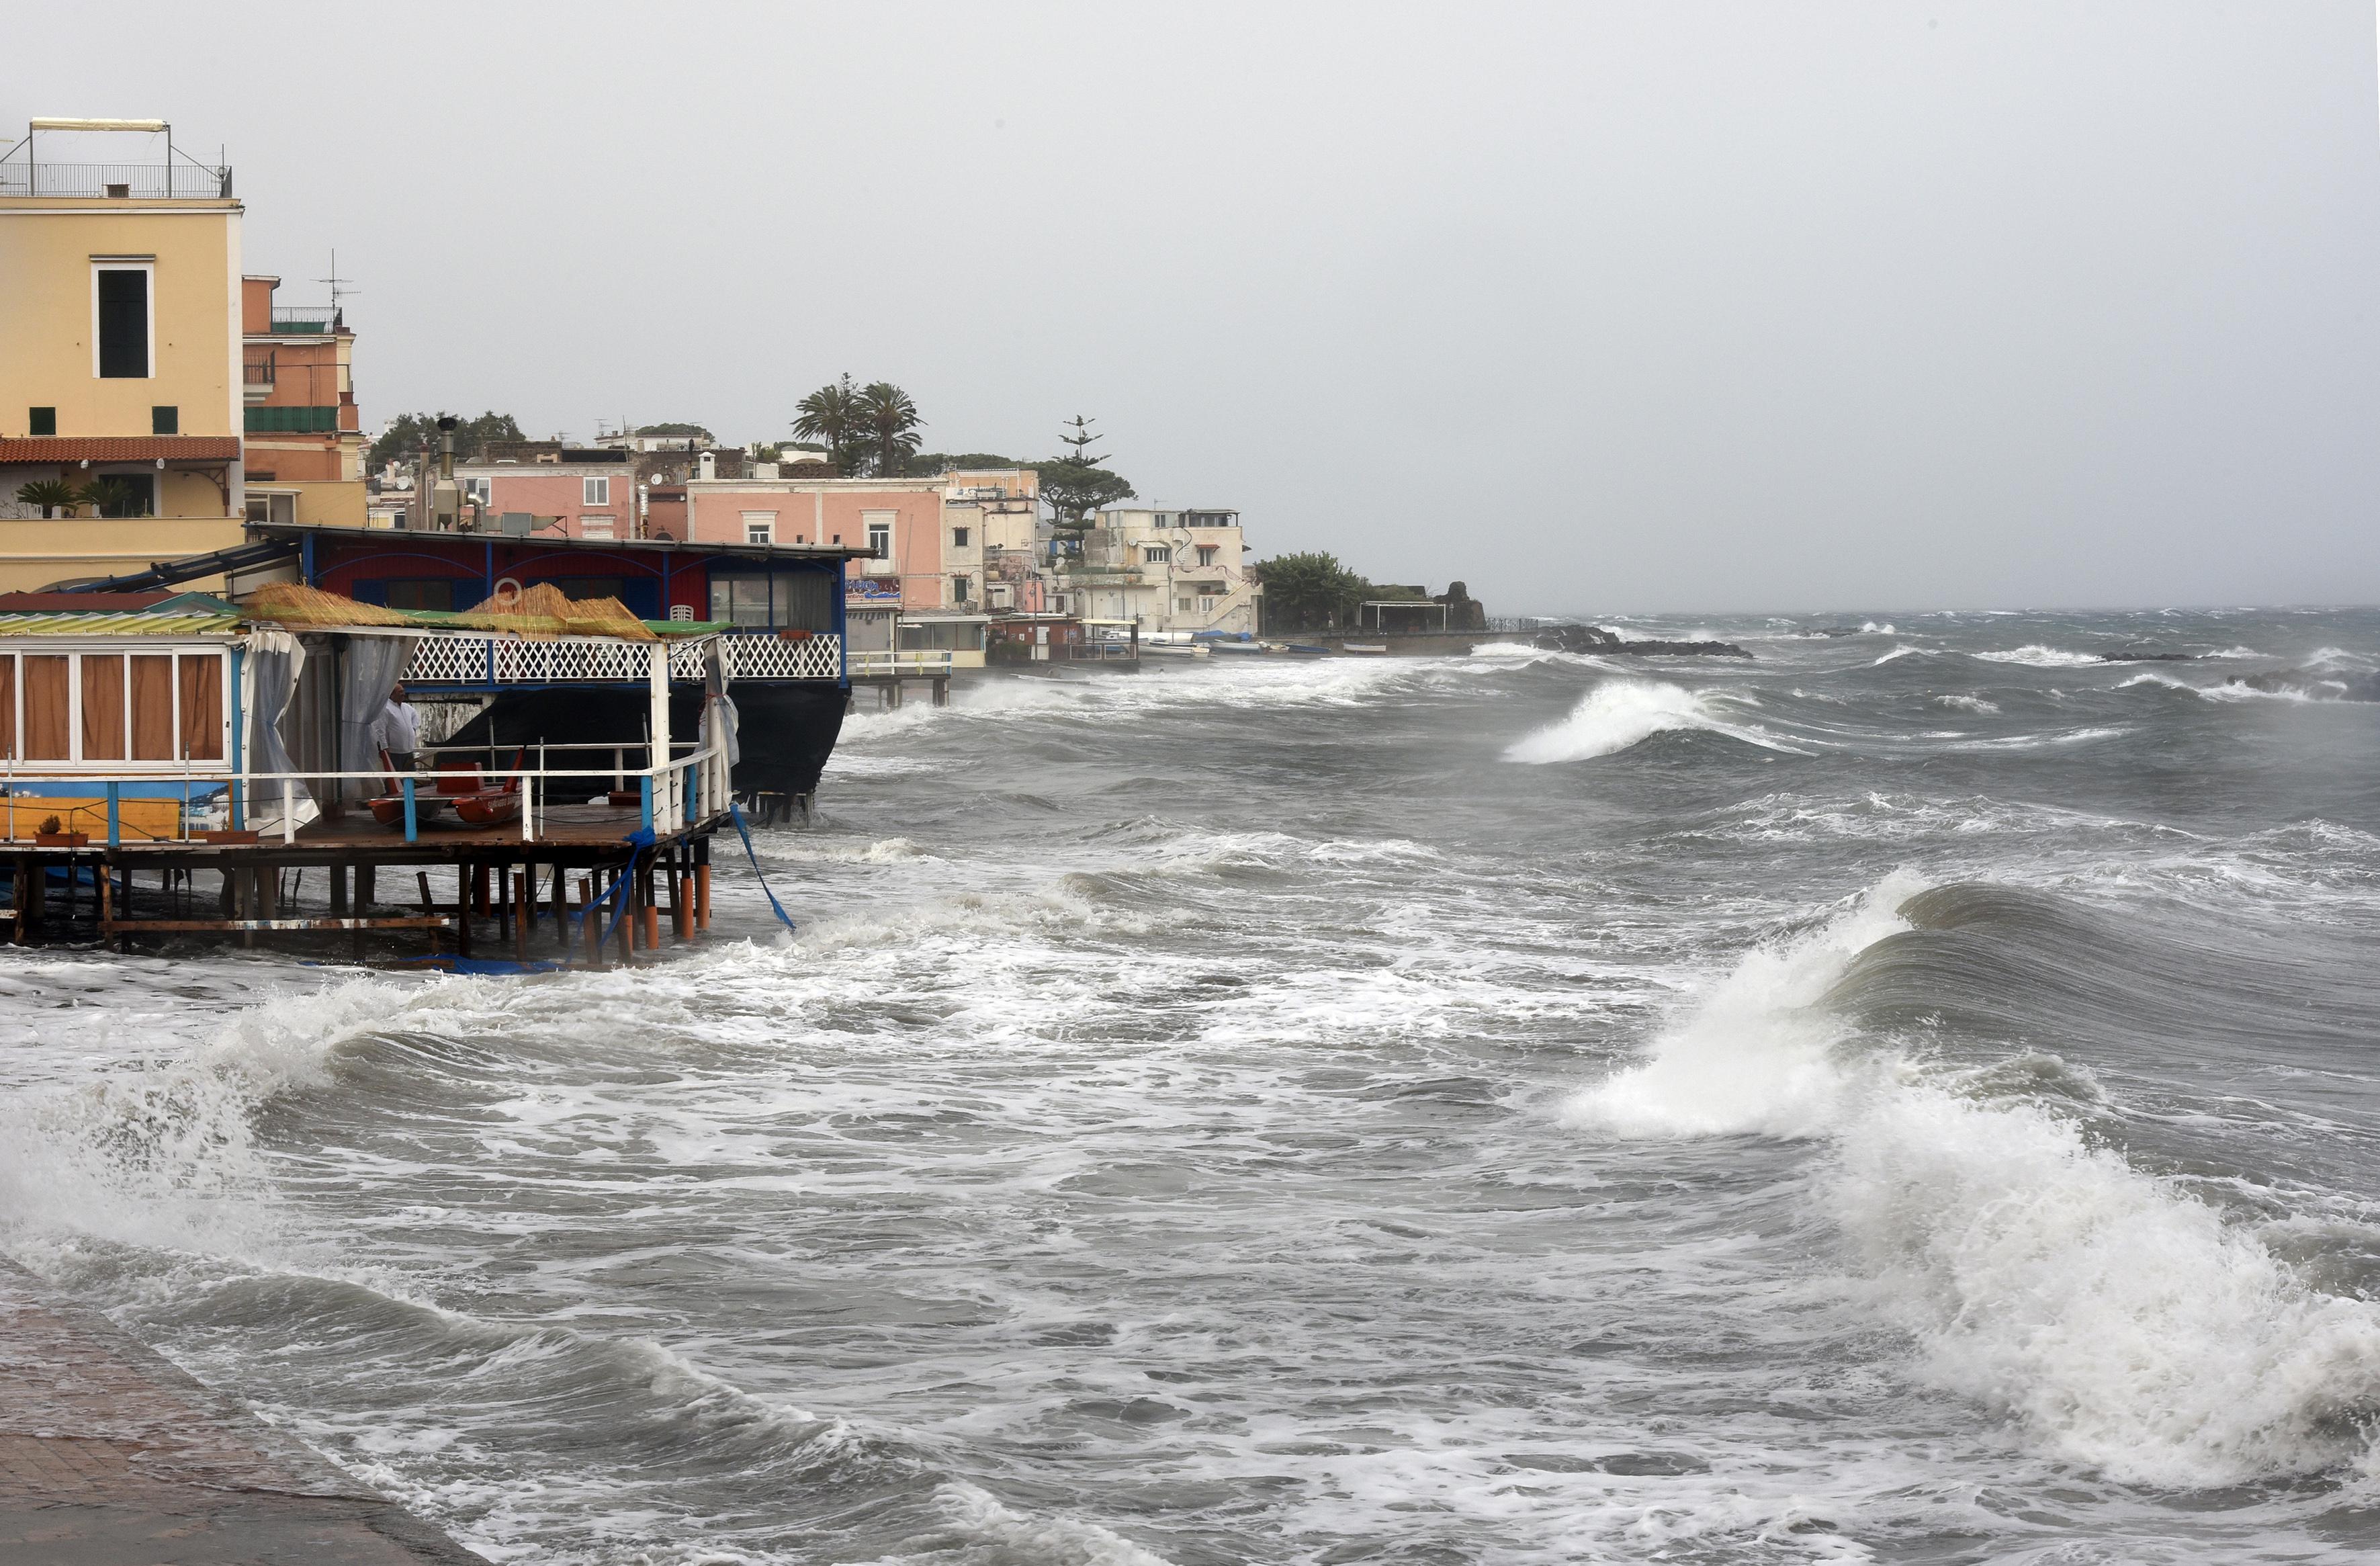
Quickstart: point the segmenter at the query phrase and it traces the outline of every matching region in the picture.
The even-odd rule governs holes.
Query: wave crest
[[[1640,1062],[1574,1096],[1563,1118],[1583,1129],[1630,1138],[1753,1135],[1825,1139],[1831,1149],[1818,1188],[1879,1313],[1909,1333],[1927,1378],[2013,1417],[2035,1445],[2128,1483],[2204,1487],[2375,1463],[2370,1433],[2380,1408],[2380,1305],[2316,1290],[2256,1235],[2172,1181],[2134,1168],[2115,1149],[2092,1145],[2049,1094],[2005,1095],[1989,1072],[1950,1072],[1885,1050],[1853,1051],[1851,1025],[1826,1003],[1830,990],[1906,930],[1943,928],[1937,892],[1916,898],[1912,880],[1896,874],[1814,931],[1748,953]],[[2066,1083],[2065,1100],[2092,1098],[2097,1085]]]
[[[1570,714],[1513,742],[1504,752],[1505,759],[1533,765],[1587,759],[1627,749],[1659,733],[1682,731],[1712,732],[1775,751],[1806,754],[1772,737],[1755,726],[1726,722],[1715,698],[1664,682],[1616,678],[1597,684],[1582,697]]]

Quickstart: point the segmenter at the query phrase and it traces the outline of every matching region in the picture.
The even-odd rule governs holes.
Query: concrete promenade
[[[18,1268],[0,1261],[0,1562],[29,1566],[257,1566],[261,1563],[321,1563],[324,1566],[485,1566],[485,1561],[341,1474],[319,1455],[205,1388],[92,1312],[66,1302]]]

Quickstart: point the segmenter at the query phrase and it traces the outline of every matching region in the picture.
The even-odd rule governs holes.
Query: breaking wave
[[[2021,664],[2047,668],[2069,667],[2097,667],[2105,662],[2095,654],[2060,649],[2039,644],[2028,644],[2013,649],[1977,652],[1972,655],[1983,661]]]
[[[1621,679],[1602,682],[1585,694],[1569,715],[1514,742],[1504,752],[1507,760],[1533,764],[1575,761],[1613,754],[1665,732],[1697,731],[1718,734],[1768,749],[1793,754],[1806,754],[1752,725],[1731,722],[1722,717],[1718,698],[1663,682]]]
[[[1563,1112],[1573,1126],[1627,1140],[1749,1135],[1820,1140],[1830,1147],[1815,1188],[1878,1314],[1908,1335],[1920,1374],[2011,1419],[2034,1447],[2131,1484],[2203,1487],[2375,1464],[2371,1441],[2380,1413],[2380,1305],[2314,1288],[2252,1229],[2169,1177],[2142,1171],[2079,1123],[2071,1106],[2098,1093],[2082,1069],[2039,1055],[1965,1071],[1862,1034],[1852,1020],[1864,994],[1907,983],[1902,967],[1959,959],[1901,944],[1916,930],[1959,926],[1999,889],[1952,886],[1922,892],[1913,878],[1891,877],[1812,932],[1751,951],[1639,1062],[1575,1095]],[[1976,949],[1969,983],[1989,983],[1991,953]]]

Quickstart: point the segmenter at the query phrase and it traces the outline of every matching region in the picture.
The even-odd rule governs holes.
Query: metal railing
[[[0,843],[18,844],[36,839],[64,796],[18,795],[25,783],[101,791],[108,849],[125,845],[124,805],[157,795],[124,796],[123,784],[180,783],[184,796],[162,801],[178,807],[172,835],[140,834],[132,842],[187,844],[204,840],[191,791],[204,784],[208,800],[221,788],[226,793],[225,828],[247,832],[237,824],[278,807],[278,818],[258,831],[273,832],[286,847],[298,838],[297,802],[314,784],[358,780],[384,786],[392,777],[384,768],[365,771],[261,771],[187,767],[179,772],[114,778],[17,770],[10,760],[0,774],[7,792],[0,800]],[[688,753],[639,770],[619,766],[627,751],[647,749],[642,741],[625,747],[591,745],[540,746],[538,766],[480,767],[478,776],[491,785],[516,778],[521,797],[518,841],[536,843],[536,823],[552,807],[552,784],[555,780],[587,779],[625,793],[621,785],[633,779],[639,794],[640,825],[647,831],[674,831],[722,812],[732,795],[731,769],[723,745],[670,747]],[[403,842],[416,844],[420,834],[420,806],[438,795],[418,796],[421,785],[439,783],[434,772],[395,775],[403,802]],[[552,751],[611,751],[616,764],[611,768],[554,768],[544,764]],[[489,747],[423,747],[422,754],[490,755]]]
[[[270,387],[275,384],[276,367],[273,361],[269,359],[261,362],[253,361],[243,363],[243,384]]]
[[[321,334],[329,333],[338,322],[338,311],[331,307],[294,307],[273,306],[269,330],[275,334]]]
[[[849,673],[854,677],[902,675],[937,676],[949,674],[953,665],[953,653],[949,649],[914,649],[855,651],[849,654]]]
[[[231,167],[176,162],[154,164],[67,164],[0,160],[0,195],[90,198],[223,200],[234,194]]]

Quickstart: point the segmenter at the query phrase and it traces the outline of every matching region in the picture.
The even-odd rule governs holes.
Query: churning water
[[[0,956],[0,1215],[6,1251],[499,1560],[595,1562],[2349,1561],[2380,1552],[2379,795],[2379,615],[1892,616],[1840,637],[1785,622],[1633,626],[1744,640],[1758,661],[1611,662],[1505,648],[1451,660],[1187,665],[1079,683],[1002,681],[849,725],[815,825],[762,839],[806,928],[786,944],[733,874],[725,938],[653,972],[510,980],[351,977],[260,957]],[[2144,646],[2213,655],[2186,662],[2101,663],[2097,652]]]

